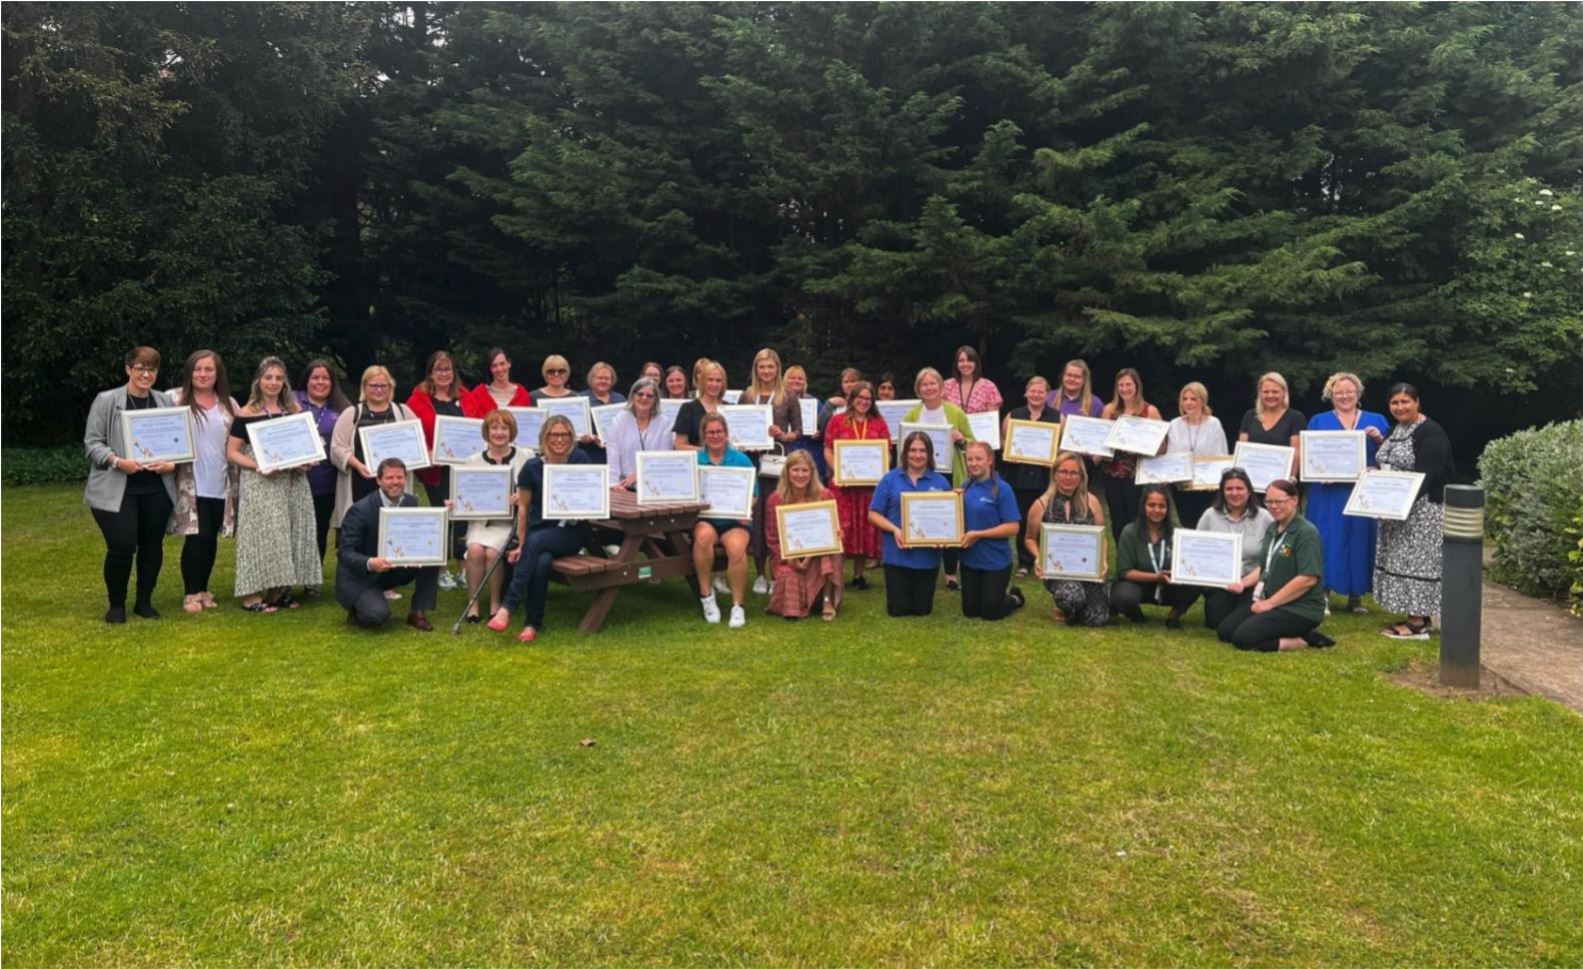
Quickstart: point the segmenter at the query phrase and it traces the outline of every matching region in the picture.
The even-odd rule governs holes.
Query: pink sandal
[[[536,630],[532,626],[527,626],[518,634],[517,641],[520,643],[527,643],[535,641],[536,637]]]

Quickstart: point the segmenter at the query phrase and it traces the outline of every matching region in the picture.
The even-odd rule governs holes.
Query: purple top
[[[328,454],[331,435],[340,412],[327,405],[321,407],[312,404],[304,390],[296,390],[294,393],[301,407],[313,414],[316,425],[323,440],[326,454]],[[315,496],[334,495],[338,473],[332,463],[327,459],[310,467],[307,473],[311,493]]]
[[[1083,414],[1080,405],[1080,399],[1068,399],[1063,391],[1058,389],[1054,392],[1054,396],[1059,402],[1058,412],[1063,415],[1073,415],[1093,417],[1099,417],[1103,409],[1103,402],[1098,395],[1093,395],[1091,399],[1091,408],[1088,414]]]

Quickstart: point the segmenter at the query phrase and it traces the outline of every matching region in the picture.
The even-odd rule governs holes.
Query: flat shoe
[[[470,614],[465,617],[465,621],[470,624],[477,624],[481,622],[481,616],[477,614]]]
[[[521,643],[527,643],[535,641],[536,637],[536,631],[533,627],[529,626],[524,628],[517,636],[517,641]]]
[[[196,614],[202,612],[205,607],[200,595],[187,595],[183,601],[183,611],[189,614]]]
[[[487,624],[487,628],[495,632],[504,633],[507,627],[507,621],[498,620],[492,618]]]

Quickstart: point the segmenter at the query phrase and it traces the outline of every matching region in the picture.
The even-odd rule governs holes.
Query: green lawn
[[[1392,685],[1382,675],[1436,649],[1378,637],[1379,616],[1332,619],[1336,650],[1276,655],[1239,655],[1200,628],[1169,635],[1159,624],[1082,632],[1052,628],[1039,604],[999,626],[962,620],[943,591],[931,620],[886,620],[881,590],[852,594],[839,623],[790,623],[752,612],[747,630],[705,627],[680,583],[627,593],[601,636],[574,632],[586,598],[555,588],[548,636],[528,648],[474,626],[461,635],[350,631],[332,602],[269,617],[222,611],[183,617],[174,540],[157,601],[167,619],[102,626],[101,542],[76,489],[11,489],[4,495],[4,948],[13,965],[632,964],[1213,964],[1578,965],[1583,962],[1583,719],[1545,700],[1440,701]],[[229,590],[231,546],[225,542],[215,591]],[[463,598],[442,593],[446,629]]]

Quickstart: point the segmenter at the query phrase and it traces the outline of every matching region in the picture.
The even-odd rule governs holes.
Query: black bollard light
[[[1485,492],[1481,487],[1449,484],[1444,491],[1442,608],[1439,682],[1446,686],[1476,689],[1480,683],[1480,652]]]

